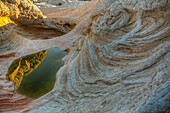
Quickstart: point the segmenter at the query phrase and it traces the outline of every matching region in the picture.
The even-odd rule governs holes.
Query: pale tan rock
[[[55,38],[47,40],[32,40],[24,38],[24,35],[12,35],[13,38],[7,43],[2,45],[0,51],[1,56],[14,52],[17,52],[16,56],[1,60],[0,66],[4,70],[0,70],[1,76],[4,79],[7,68],[14,59],[52,47],[57,47],[63,50],[67,49],[71,49],[66,58],[64,66],[59,70],[56,76],[57,78],[54,89],[50,92],[42,97],[31,103],[21,110],[21,112],[28,111],[35,113],[40,112],[44,112],[48,113],[54,112],[63,113],[67,112],[100,113],[108,112],[113,113],[125,113],[134,112],[138,113],[149,112],[168,112],[169,102],[170,61],[169,57],[170,53],[170,5],[168,0],[126,0],[94,0],[81,6],[71,7],[42,8],[41,11],[47,18],[48,27],[45,24],[39,27],[54,28],[55,28],[50,20],[50,23],[48,19],[54,19],[61,22],[61,26],[68,24],[72,26],[76,25],[73,30]],[[38,100],[39,104],[35,105]],[[32,26],[36,28],[40,26]]]

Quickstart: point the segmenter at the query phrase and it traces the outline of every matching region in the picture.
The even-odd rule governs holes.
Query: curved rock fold
[[[38,99],[31,102],[23,109],[19,111],[22,112],[29,111],[34,113],[41,112],[58,112],[63,113],[67,112],[84,113],[90,113],[95,112],[99,113],[110,112],[126,113],[133,112],[139,113],[148,112],[169,112],[169,95],[170,61],[169,57],[170,53],[170,10],[169,12],[170,7],[169,0],[127,0],[129,1],[121,0],[94,0],[81,6],[71,7],[67,9],[54,8],[50,9],[51,13],[43,12],[47,15],[47,19],[51,17],[54,21],[63,19],[63,23],[61,27],[66,24],[75,25],[70,32],[64,32],[67,34],[46,40],[33,40],[17,37],[16,39],[22,40],[20,48],[23,44],[27,45],[22,49],[14,48],[12,51],[12,46],[9,51],[3,51],[0,55],[10,52],[19,52],[17,57],[36,52],[52,47],[58,47],[62,49],[70,49],[69,53],[66,57],[64,66],[59,70],[56,76],[56,82],[52,91]],[[5,75],[5,71],[0,71],[2,73],[1,77]],[[9,46],[4,45],[0,47],[9,48]],[[4,60],[1,64],[6,64]],[[81,17],[78,14],[82,12]],[[87,11],[83,11],[86,7]],[[65,13],[64,17],[61,13]],[[15,40],[14,36],[11,40]],[[35,104],[38,100],[38,105]]]

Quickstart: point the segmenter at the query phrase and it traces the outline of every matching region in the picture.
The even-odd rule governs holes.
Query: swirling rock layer
[[[57,75],[57,79],[55,87],[53,91],[41,98],[41,100],[45,101],[43,105],[33,110],[32,112],[38,112],[42,110],[48,112],[56,111],[57,112],[81,112],[86,113],[97,112],[101,113],[106,112],[153,112],[169,112],[169,100],[167,100],[169,96],[169,86],[167,85],[169,80],[170,60],[168,57],[170,54],[170,37],[169,18],[170,12],[167,10],[170,8],[169,4],[164,5],[164,7],[159,6],[159,2],[157,2],[157,8],[148,10],[142,6],[145,10],[132,9],[128,7],[125,10],[125,6],[121,7],[124,1],[107,1],[102,1],[98,2],[95,8],[96,12],[93,12],[90,19],[91,23],[87,29],[89,29],[78,41],[72,49],[67,57],[65,64],[60,70]],[[153,93],[158,90],[161,86],[165,88],[162,95],[157,93],[154,95],[159,95],[157,100],[152,99]],[[158,104],[151,105],[151,103],[161,102],[165,103],[160,108]],[[150,107],[152,108],[145,109],[145,108]]]
[[[24,41],[28,45],[24,48],[31,53],[30,50],[38,51],[56,45],[58,48],[63,46],[58,42],[67,43],[67,48],[73,47],[65,59],[65,64],[59,71],[56,76],[57,80],[54,89],[50,92],[37,100],[35,100],[40,102],[40,106],[35,106],[35,102],[31,102],[28,106],[20,111],[41,112],[56,112],[63,113],[67,112],[90,113],[95,112],[99,113],[108,112],[121,112],[125,113],[134,112],[138,113],[147,112],[169,112],[169,95],[170,61],[169,57],[170,53],[170,7],[169,0],[150,0],[139,1],[131,0],[127,1],[123,0],[97,0],[84,4],[83,6],[71,7],[67,9],[50,9],[50,13],[44,11],[50,18],[54,18],[54,15],[60,15],[55,18],[67,22],[71,25],[77,24],[77,26],[70,32],[65,35],[49,40],[39,41],[41,40],[33,41],[24,39],[21,45]],[[21,50],[20,56],[21,55],[27,54]],[[37,41],[38,45],[34,45]]]

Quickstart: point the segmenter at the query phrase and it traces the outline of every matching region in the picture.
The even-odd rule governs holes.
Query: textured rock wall
[[[20,21],[20,23],[24,24],[28,24],[32,22],[34,20],[32,19],[42,18],[43,16],[40,10],[34,5],[33,5],[31,1],[27,0],[21,0],[23,1],[17,0],[2,0],[0,1],[1,11],[0,16],[5,16],[9,17],[13,20]],[[27,23],[25,22],[30,21]]]
[[[64,34],[70,31],[69,27],[63,23],[55,19],[50,19],[45,17],[37,7],[37,6],[33,4],[30,0],[7,0],[1,0],[0,3],[0,22],[2,27],[1,28],[7,29],[18,33],[24,35],[24,37],[35,38],[46,38],[63,35]],[[10,36],[5,33],[11,34],[7,31],[6,33],[6,31],[1,34],[2,35],[6,35],[6,38]],[[17,27],[10,24],[11,23],[17,25]],[[6,20],[6,22],[4,18],[8,18]],[[13,27],[15,28],[11,28],[11,26]],[[5,36],[4,37],[5,39]]]
[[[62,49],[71,49],[65,60],[65,64],[59,71],[56,76],[57,80],[54,89],[50,92],[42,97],[32,102],[20,111],[41,112],[56,112],[63,113],[67,112],[90,113],[95,112],[99,113],[108,112],[114,113],[115,112],[122,113],[137,112],[135,113],[152,112],[169,112],[169,107],[170,97],[169,93],[170,89],[169,85],[170,73],[170,61],[169,57],[170,53],[170,1],[168,0],[99,0],[95,0],[85,4],[82,6],[62,8],[41,9],[42,13],[49,18],[55,18],[71,25],[76,24],[76,27],[70,32],[62,36],[47,40],[31,40],[18,37],[12,38],[14,43],[18,41],[16,49],[1,52],[2,55],[12,52],[18,52],[18,55],[14,58],[52,47],[58,47]],[[11,58],[10,62],[4,61],[0,64],[10,63],[12,60]],[[1,69],[2,77],[6,74]],[[38,100],[40,106],[35,105]]]
[[[78,41],[72,49],[66,59],[65,64],[60,70],[57,75],[57,80],[53,91],[41,98],[41,100],[45,103],[31,111],[36,112],[42,111],[50,112],[54,111],[59,112],[80,112],[87,113],[96,112],[100,113],[109,112],[119,112],[123,113],[136,112],[169,112],[169,93],[170,89],[169,85],[170,69],[170,61],[169,57],[170,53],[170,29],[169,19],[170,11],[169,13],[170,6],[167,0],[159,1],[136,1],[133,5],[133,1],[125,1],[100,0],[97,3],[89,19],[84,21],[89,22],[83,35]]]
[[[45,41],[40,41],[41,43],[40,45],[39,41],[33,41],[28,39],[48,38],[58,36],[68,32],[67,28],[61,25],[59,25],[57,20],[55,19],[49,19],[44,16],[41,12],[33,3],[28,0],[0,0],[0,112],[15,111],[17,111],[23,109],[28,106],[28,104],[34,100],[27,97],[26,97],[15,92],[13,82],[7,81],[6,79],[6,75],[9,67],[14,60],[23,56],[41,51],[53,46],[55,47],[56,45],[56,41],[52,40],[46,44],[42,44]],[[60,46],[60,44],[64,46],[60,40],[59,44]]]

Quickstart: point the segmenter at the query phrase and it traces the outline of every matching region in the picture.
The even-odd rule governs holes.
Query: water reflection
[[[6,79],[10,81],[14,81],[13,82],[15,86],[15,90],[17,90],[19,87],[22,80],[24,76],[26,76],[32,72],[32,71],[38,67],[38,66],[42,61],[45,57],[47,52],[47,50],[43,50],[43,51],[33,54],[25,56],[15,60],[11,65],[8,70],[8,72],[6,76]]]
[[[18,92],[21,94],[34,98],[37,98],[47,93],[52,90],[53,87],[56,79],[56,74],[59,69],[63,64],[62,58],[67,54],[67,52],[59,50],[58,48],[52,48],[48,49],[46,56],[39,66],[31,73],[23,78],[22,82],[21,82],[20,86],[17,91]]]

